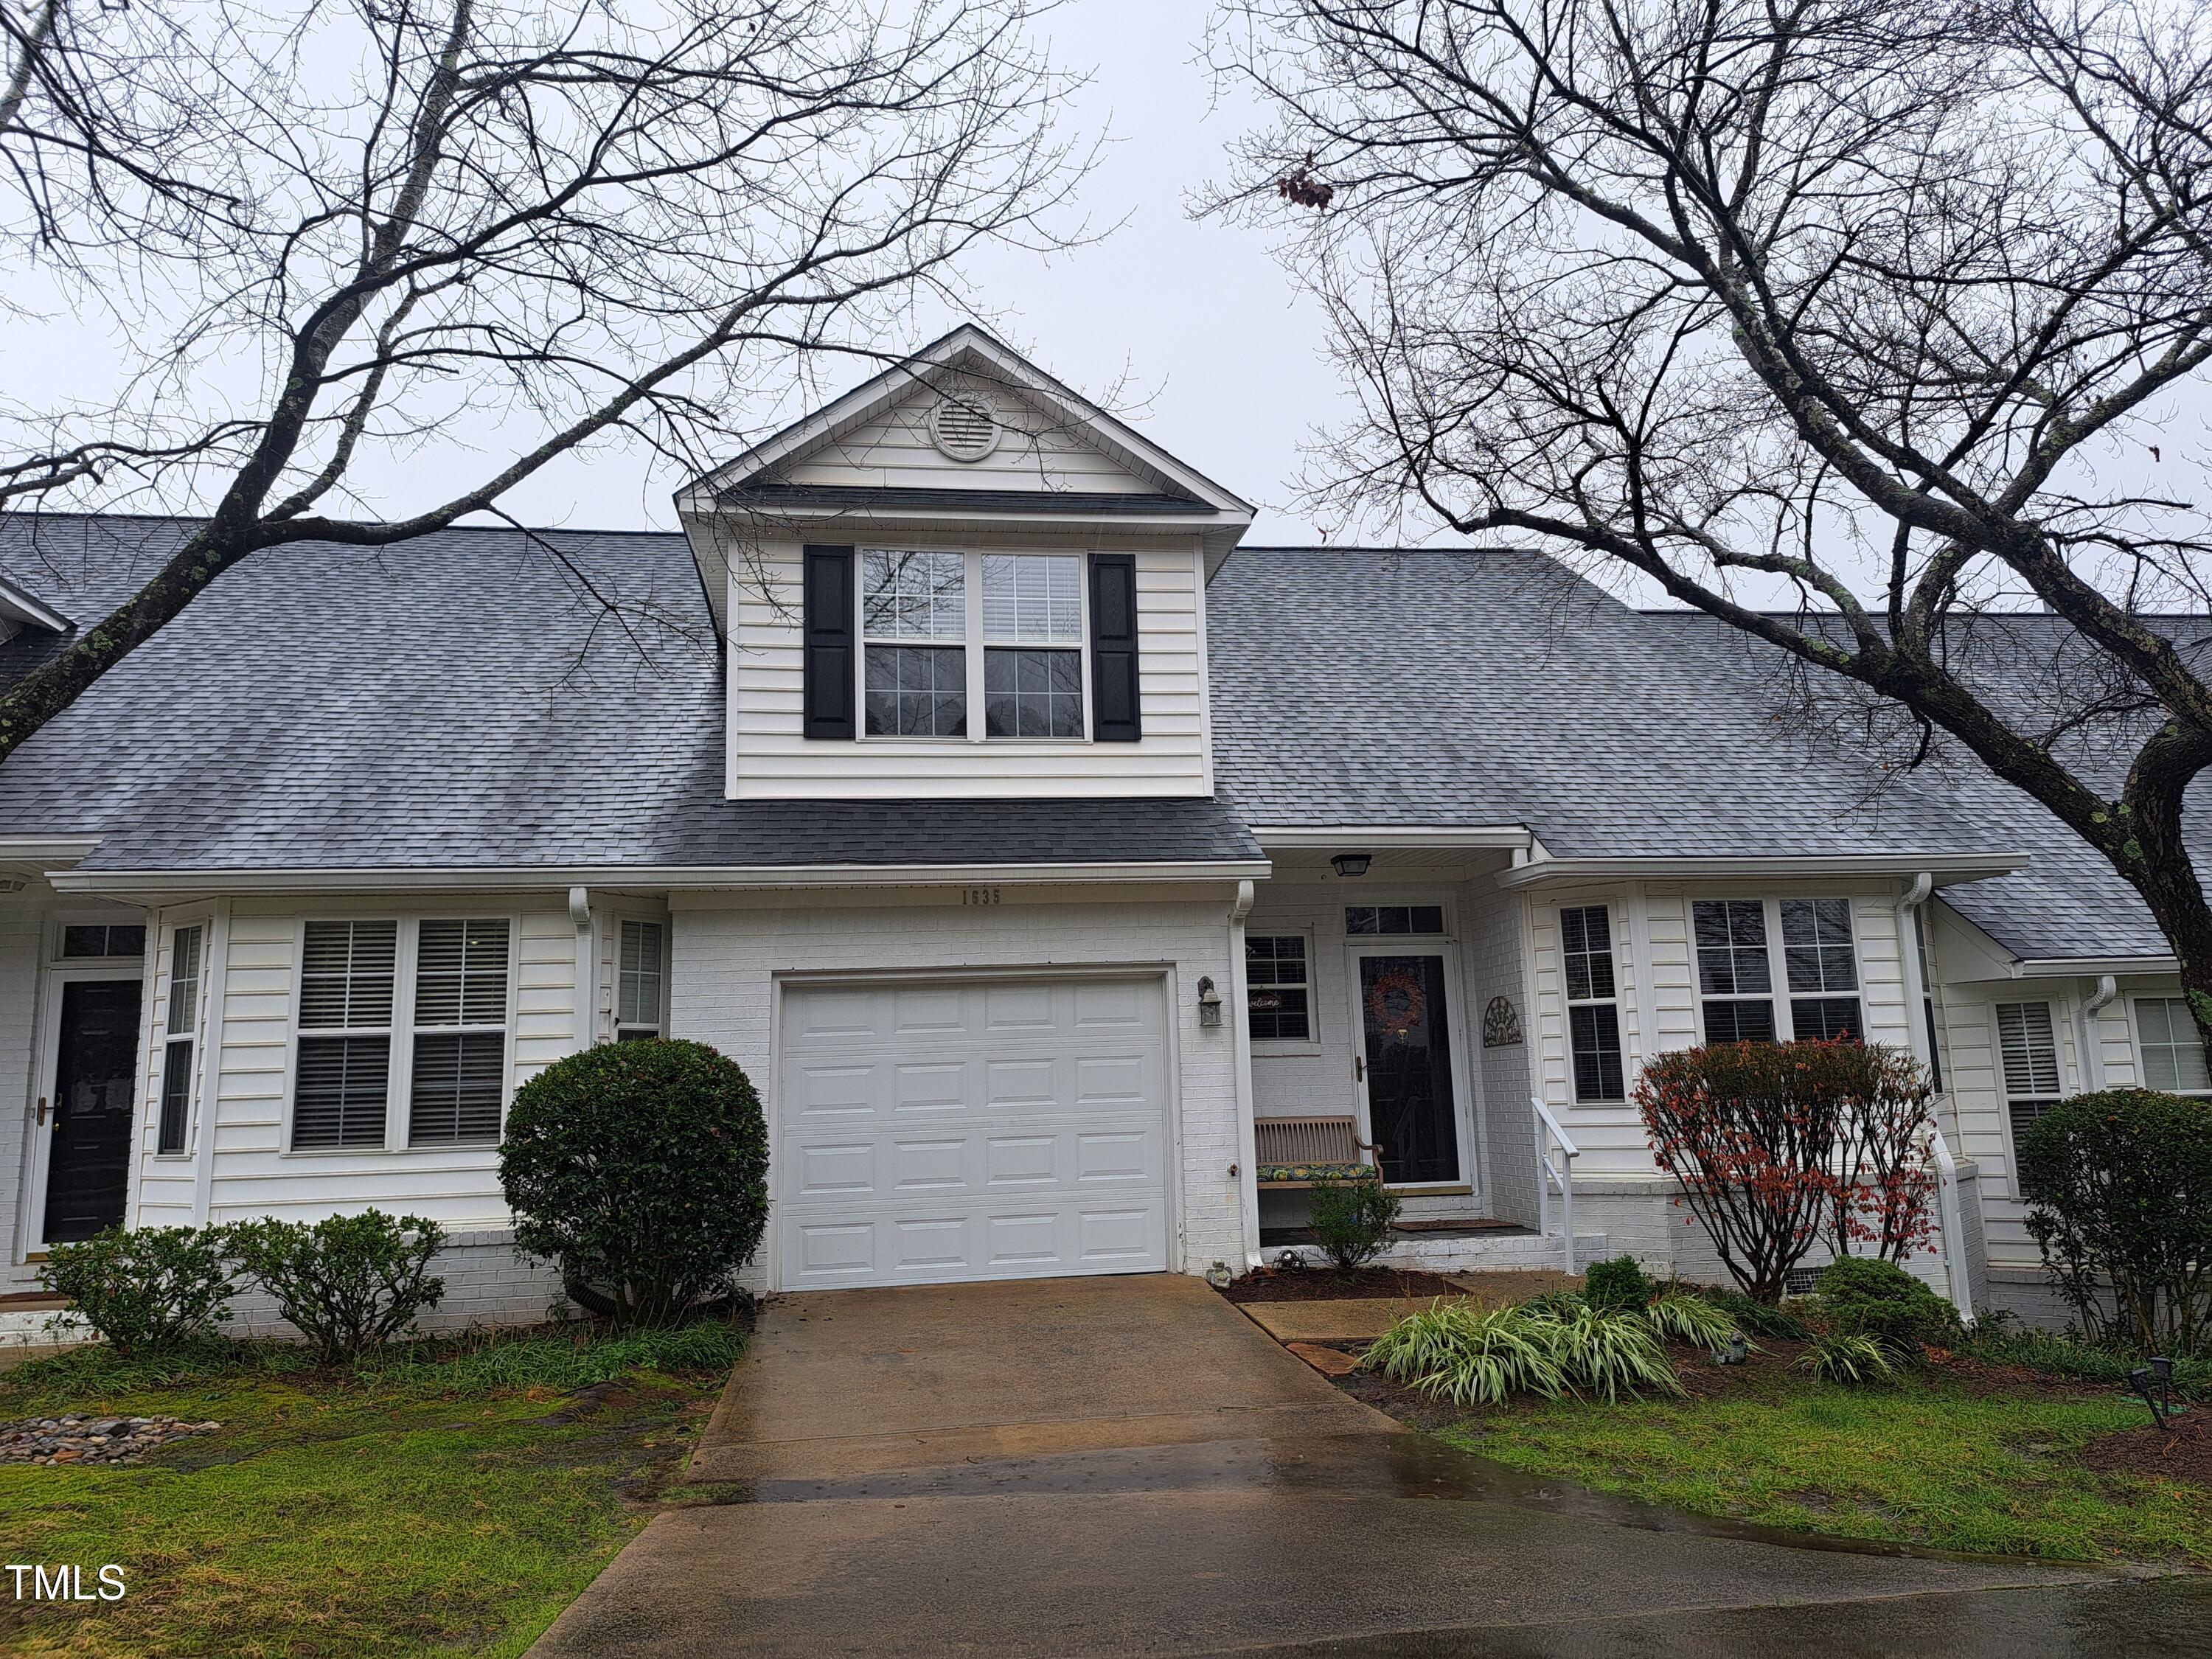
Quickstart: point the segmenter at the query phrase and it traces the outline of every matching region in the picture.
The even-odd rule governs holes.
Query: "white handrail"
[[[1543,1178],[1540,1182],[1540,1235],[1549,1233],[1550,1196],[1555,1185],[1561,1199],[1565,1271],[1570,1275],[1575,1272],[1575,1237],[1572,1207],[1572,1175],[1574,1160],[1580,1156],[1578,1147],[1540,1097],[1532,1095],[1530,1101],[1534,1112],[1537,1151]],[[1553,1142],[1559,1156],[1558,1164],[1553,1161]]]

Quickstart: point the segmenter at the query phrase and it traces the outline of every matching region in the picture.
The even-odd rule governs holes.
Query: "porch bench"
[[[1309,1188],[1327,1181],[1382,1178],[1382,1170],[1377,1147],[1358,1138],[1357,1119],[1350,1115],[1312,1115],[1255,1119],[1256,1177],[1260,1187],[1278,1189]]]

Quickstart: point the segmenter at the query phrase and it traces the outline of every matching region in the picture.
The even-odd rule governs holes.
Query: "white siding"
[[[1143,494],[1158,492],[1158,484],[1137,476],[1086,443],[1081,434],[998,387],[982,387],[1001,414],[1002,436],[994,453],[975,462],[949,459],[933,446],[927,421],[937,398],[933,392],[917,393],[846,434],[813,451],[782,473],[793,484],[963,489],[1030,489],[1089,493]]]
[[[983,969],[1016,978],[1024,969],[1158,968],[1169,998],[1170,1061],[1172,1073],[1170,1266],[1196,1273],[1219,1259],[1241,1268],[1257,1240],[1245,1240],[1240,1176],[1242,1137],[1232,1030],[1198,1025],[1195,982],[1202,975],[1228,986],[1229,890],[1200,897],[1133,894],[1109,902],[1091,890],[1006,890],[1004,903],[971,908],[955,892],[915,891],[907,896],[820,893],[788,904],[737,896],[679,896],[673,909],[672,1035],[709,1042],[746,1069],[774,1115],[775,983],[780,974]],[[772,1263],[756,1261],[747,1282],[767,1284]]]
[[[729,792],[732,799],[911,799],[1203,795],[1212,791],[1205,687],[1202,558],[1195,536],[1173,544],[1089,533],[1060,548],[1037,537],[902,533],[883,538],[904,548],[1127,550],[1136,554],[1142,737],[1135,743],[896,739],[811,741],[802,736],[801,544],[795,540],[740,547],[732,555]]]
[[[221,1045],[209,1220],[219,1222],[266,1214],[305,1220],[372,1207],[421,1214],[450,1227],[504,1225],[509,1218],[499,1190],[495,1147],[429,1147],[401,1151],[286,1152],[284,1136],[293,1042],[299,927],[305,915],[516,915],[511,1079],[516,1085],[574,1048],[576,933],[568,913],[539,895],[523,899],[475,898],[424,908],[353,901],[313,903],[237,901],[233,911],[221,1012]],[[404,1115],[404,1078],[396,1082],[392,1110]]]
[[[148,919],[148,992],[143,1013],[138,1121],[134,1137],[134,1193],[129,1213],[133,1225],[154,1227],[192,1224],[195,1197],[191,1125],[188,1123],[185,1150],[182,1154],[163,1155],[158,1152],[161,1085],[165,1065],[169,1001],[172,990],[173,945],[178,927],[198,926],[202,929],[202,987],[212,981],[210,911],[205,904],[157,913]],[[205,1074],[204,1040],[210,1027],[210,1012],[204,1001],[193,1037],[194,1085]]]

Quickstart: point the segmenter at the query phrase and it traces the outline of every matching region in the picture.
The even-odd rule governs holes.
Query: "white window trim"
[[[659,927],[661,933],[660,964],[660,1004],[656,1034],[664,1039],[668,1036],[672,995],[672,929],[669,916],[632,912],[617,912],[613,918],[613,953],[611,965],[612,1008],[608,1027],[611,1041],[621,1042],[624,1030],[644,1030],[643,1026],[625,1024],[621,1016],[623,927],[631,923]]]
[[[1763,896],[1739,893],[1692,895],[1684,899],[1684,919],[1687,933],[1692,986],[1700,1045],[1707,1041],[1705,1013],[1707,1001],[1739,1002],[1760,1000],[1760,997],[1705,993],[1698,956],[1694,905],[1700,902],[1732,901],[1741,902],[1754,898],[1762,904],[1770,988],[1765,996],[1774,1008],[1775,1041],[1796,1041],[1793,996],[1818,1000],[1842,994],[1822,992],[1793,994],[1788,989],[1787,961],[1782,932],[1780,908],[1784,899],[1840,899],[1846,906],[1857,988],[1850,994],[1858,1002],[1862,1025],[1869,1024],[1867,971],[1863,936],[1857,928],[1857,900],[1850,896],[1828,892]],[[1857,1035],[1861,1042],[1873,1042],[1871,1033],[1863,1030]]]
[[[144,961],[155,951],[162,927],[153,913],[144,913],[139,919],[110,911],[79,910],[57,913],[49,917],[45,945],[45,962],[54,966],[109,968]],[[148,946],[137,956],[68,957],[64,954],[66,931],[71,927],[89,926],[114,927],[143,926]]]
[[[416,952],[410,955],[410,996],[407,1004],[406,1041],[407,1069],[398,1133],[403,1150],[416,1152],[462,1151],[496,1146],[503,1138],[505,1115],[513,1098],[514,1030],[521,936],[519,919],[514,914],[488,910],[471,910],[457,915],[410,919]],[[501,1040],[499,1125],[490,1139],[435,1139],[416,1143],[411,1137],[413,1062],[415,1044],[419,1036],[480,1036],[497,1035]],[[418,976],[420,929],[424,920],[455,921],[501,921],[507,929],[503,1019],[496,1024],[422,1024],[412,994],[413,981]],[[393,1128],[387,1113],[387,1130]]]
[[[153,1082],[154,1108],[150,1155],[161,1163],[190,1163],[193,1158],[200,1100],[204,1036],[209,1028],[207,993],[211,976],[210,956],[211,919],[199,918],[149,929],[149,950],[161,949],[156,970],[163,976],[160,1021],[155,1030],[157,1050]],[[169,1029],[176,984],[173,968],[176,936],[189,929],[199,932],[198,967],[191,1029],[179,1033]],[[180,1044],[190,1050],[181,1145],[174,1150],[165,1150],[160,1143],[171,1050]]]
[[[855,738],[863,743],[905,744],[973,744],[1023,747],[1093,744],[1094,704],[1090,643],[1091,635],[1090,558],[1085,550],[1034,547],[981,550],[877,545],[854,548]],[[872,637],[866,630],[866,560],[871,553],[958,553],[963,560],[963,633],[957,643],[963,648],[967,732],[963,736],[871,734],[866,730],[866,654],[871,645],[951,648],[956,641],[944,638],[902,640]],[[984,639],[982,562],[988,552],[992,555],[1049,556],[1073,559],[1077,564],[1080,619],[1079,638],[1073,645],[1020,647],[1000,641],[997,648],[1070,650],[1079,659],[1083,726],[1079,738],[987,737],[984,697]]]
[[[1553,924],[1559,951],[1560,989],[1563,1006],[1569,1012],[1562,1032],[1566,1065],[1566,1083],[1569,1094],[1576,1106],[1623,1104],[1630,1097],[1634,1070],[1622,1018],[1623,945],[1617,911],[1626,908],[1608,900],[1565,901],[1553,908]],[[1618,1096],[1582,1096],[1577,1074],[1571,1012],[1577,1007],[1613,1007],[1614,1031],[1621,1064],[1623,1088]],[[1613,970],[1613,992],[1608,997],[1575,998],[1565,967],[1569,952],[1565,938],[1564,915],[1566,911],[1596,909],[1605,913],[1607,937],[1607,953]]]
[[[410,1146],[408,1137],[415,1025],[413,1021],[421,913],[393,916],[390,912],[347,911],[301,915],[295,921],[283,1116],[283,1158],[312,1159],[374,1158],[397,1154],[428,1157],[494,1153],[497,1141],[434,1141]],[[300,1040],[301,1036],[389,1036],[391,1046],[385,1106],[385,1137],[380,1146],[297,1147],[294,1141]],[[395,920],[397,926],[392,1018],[390,1027],[302,1028],[300,1020],[305,963],[304,934],[309,923]],[[506,919],[510,926],[505,1054],[502,1071],[501,1130],[515,1091],[515,1038],[523,937],[521,913],[505,908],[465,906],[428,913],[432,920]],[[441,1033],[456,1028],[425,1028]]]
[[[1300,938],[1305,942],[1309,1036],[1304,1039],[1249,1037],[1249,1007],[1245,1011],[1247,1033],[1252,1051],[1255,1055],[1277,1056],[1312,1055],[1323,1053],[1325,1047],[1318,983],[1319,960],[1316,945],[1316,930],[1312,925],[1254,925],[1248,920],[1245,931],[1248,938]],[[1248,980],[1245,987],[1248,1000],[1253,988]]]
[[[2148,1079],[2145,1044],[2138,1014],[2139,1005],[2142,1000],[2185,1001],[2185,994],[2178,988],[2171,992],[2147,991],[2129,994],[2124,998],[2131,1052],[2135,1065],[2136,1086],[2148,1090],[2154,1087]],[[2212,1089],[2172,1091],[2185,1098],[2212,1098]],[[2212,1067],[2212,1054],[2208,1054],[2208,1066]]]
[[[1456,942],[1454,904],[1443,900],[1419,899],[1338,903],[1334,912],[1343,941],[1352,946],[1387,945],[1394,940]],[[1432,933],[1411,932],[1405,933],[1352,933],[1345,917],[1352,908],[1409,909],[1435,908],[1440,911],[1442,930]]]
[[[2019,1158],[2012,1109],[2014,1101],[2063,1100],[2069,1097],[2064,1036],[2065,1024],[2057,997],[2024,995],[1989,1003],[1989,1040],[1998,1095],[2002,1104],[2002,1127],[2009,1166],[2016,1188]],[[1999,1012],[2002,1006],[2044,1006],[2051,1024],[2053,1069],[2058,1086],[2050,1094],[2030,1092],[2015,1094],[2006,1074]]]

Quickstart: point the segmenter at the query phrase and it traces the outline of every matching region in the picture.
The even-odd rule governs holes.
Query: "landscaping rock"
[[[1356,1356],[1339,1350],[1306,1342],[1291,1342],[1285,1345],[1288,1351],[1328,1376],[1346,1376],[1357,1368],[1358,1361]]]
[[[145,1454],[173,1440],[221,1429],[219,1422],[189,1423],[172,1417],[125,1418],[70,1416],[26,1419],[0,1426],[0,1463],[29,1463],[46,1466],[137,1464],[143,1462]]]

